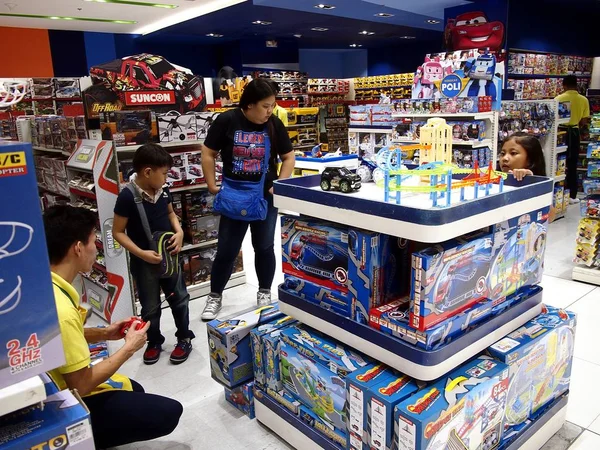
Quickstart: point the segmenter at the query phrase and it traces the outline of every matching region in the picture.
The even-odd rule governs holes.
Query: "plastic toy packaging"
[[[595,245],[600,237],[600,220],[598,219],[589,218],[585,217],[580,220],[578,227],[577,244],[584,244]]]
[[[598,159],[600,159],[600,143],[596,142],[592,142],[588,144],[587,151],[587,158]]]
[[[564,175],[566,172],[566,155],[564,154],[559,154],[557,160],[557,165],[556,174],[557,176]],[[598,176],[600,177],[600,172]]]
[[[575,256],[573,260],[576,264],[581,264],[590,267],[598,265],[598,249],[596,245],[584,244],[577,243],[575,251]]]
[[[587,197],[587,198],[580,202],[580,205],[582,216],[586,216],[592,218],[600,218],[600,194],[595,194]]]

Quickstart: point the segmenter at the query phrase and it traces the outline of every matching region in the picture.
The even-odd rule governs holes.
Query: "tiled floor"
[[[291,448],[255,420],[250,420],[224,401],[223,388],[211,379],[207,352],[206,326],[198,319],[204,302],[200,299],[190,303],[191,326],[197,337],[194,342],[194,351],[188,361],[180,366],[172,366],[168,361],[168,352],[155,366],[143,366],[140,352],[120,370],[140,382],[150,392],[170,396],[182,402],[185,410],[179,426],[171,436],[149,442],[123,446],[120,450],[147,449],[202,449],[217,448],[221,450],[286,450]],[[545,446],[544,450],[600,450],[600,390],[596,384],[600,377],[600,351],[598,347],[597,328],[600,317],[600,288],[572,281],[570,277],[574,239],[578,217],[576,208],[571,208],[568,217],[552,224],[550,228],[543,285],[545,303],[569,309],[579,314],[567,422],[561,431]],[[248,284],[225,291],[223,315],[251,306],[255,301],[257,281],[253,268],[253,253],[248,239],[244,244],[244,260]],[[173,321],[167,309],[162,320],[162,327],[169,346],[175,342]],[[282,276],[277,275],[274,286],[281,282]]]

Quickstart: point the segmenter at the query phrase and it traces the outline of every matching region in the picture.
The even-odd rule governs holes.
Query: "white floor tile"
[[[575,341],[575,357],[600,365],[600,354],[597,343],[598,331],[598,317],[600,317],[600,289],[597,288],[592,291],[569,307],[568,309],[577,314],[577,325]]]
[[[597,434],[600,434],[600,416],[596,418],[596,419],[592,424],[592,425],[588,427],[589,430]]]
[[[586,430],[582,434],[569,448],[569,450],[596,450],[600,449],[600,435],[594,433]]]
[[[575,424],[584,428],[588,428],[600,414],[600,391],[594,388],[600,378],[600,366],[583,360],[576,357],[573,361],[573,366],[571,375],[570,392],[567,414],[567,420]]]
[[[567,308],[581,298],[588,294],[596,288],[595,286],[552,276],[545,273],[543,277],[541,285],[544,289],[543,296],[543,300],[546,304],[561,308]]]

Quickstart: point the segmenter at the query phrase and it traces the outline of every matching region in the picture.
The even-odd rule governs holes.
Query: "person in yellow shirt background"
[[[568,146],[566,164],[567,168],[566,177],[566,188],[570,190],[570,204],[578,203],[577,194],[578,185],[577,178],[577,165],[580,148],[580,126],[585,124],[590,115],[589,100],[578,92],[577,79],[575,75],[569,75],[564,78],[563,83],[563,88],[564,92],[555,98],[560,102],[570,102],[571,110],[571,118],[567,125],[567,140]]]
[[[90,272],[96,259],[97,251],[95,243],[97,216],[89,210],[65,205],[50,207],[44,214],[44,226],[50,262],[51,274],[62,340],[66,361],[64,365],[48,373],[60,389],[78,390],[89,410],[96,447],[101,449],[151,439],[170,434],[176,427],[183,412],[180,402],[160,396],[146,393],[140,384],[115,372],[146,344],[149,323],[139,330],[135,330],[136,323],[130,327],[125,336],[123,346],[107,358],[92,366],[88,344],[101,341],[123,339],[121,329],[129,319],[114,323],[104,328],[84,328],[86,310],[81,307],[79,294],[72,284],[79,272]]]

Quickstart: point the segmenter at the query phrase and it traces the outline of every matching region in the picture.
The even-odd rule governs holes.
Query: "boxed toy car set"
[[[250,381],[234,388],[224,387],[225,399],[236,408],[241,411],[251,419],[255,419],[254,396],[254,381]]]
[[[150,142],[158,142],[158,133],[153,111],[147,110],[138,110],[136,111],[118,111],[100,114],[100,126],[102,133],[102,138],[106,140],[113,140],[116,146],[141,145]]]
[[[4,193],[0,199],[0,389],[61,366],[65,361],[50,273],[50,269],[41,212],[33,158],[30,144],[5,143],[0,141],[0,192]],[[18,205],[12,193],[19,192]]]
[[[218,234],[220,219],[220,215],[204,215],[206,216],[193,217],[184,221],[183,226],[185,240],[191,244],[197,244],[208,241],[218,239]]]
[[[253,308],[240,312],[228,318],[213,320],[207,324],[207,330],[210,354],[211,374],[215,380],[230,388],[235,387],[253,377],[253,361],[250,343],[250,332],[254,327],[283,317],[276,303],[268,306]]]
[[[309,281],[289,275],[284,275],[284,282],[282,287],[285,291],[318,305],[323,308],[337,313],[345,317],[352,317],[352,303],[350,294],[345,294],[334,289],[330,289]]]
[[[280,353],[281,375],[284,388],[287,392],[337,430],[346,433],[347,404],[346,395],[346,376],[370,363],[361,355],[322,335],[304,326],[292,326],[283,330],[280,336]]]
[[[433,384],[418,392],[396,406],[394,414],[396,448],[409,450],[446,449],[444,448],[475,450],[496,448],[500,443],[503,424],[503,414],[509,382],[509,367],[501,362],[483,357],[480,357],[470,361]]]
[[[570,379],[574,346],[576,315],[570,312],[549,306],[544,309],[544,312],[493,345],[486,350],[492,357],[509,365],[510,369],[510,386],[507,392],[505,415],[505,428],[512,428],[524,422],[539,410],[568,390]]]

